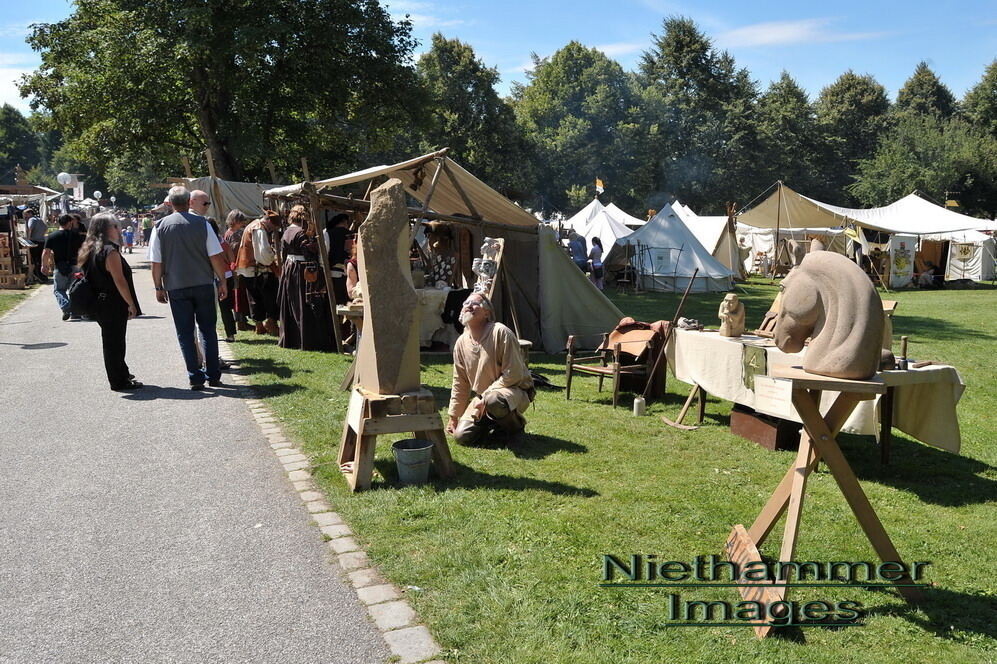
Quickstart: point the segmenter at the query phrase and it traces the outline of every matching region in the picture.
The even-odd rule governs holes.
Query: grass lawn
[[[542,391],[529,415],[528,435],[519,449],[451,447],[459,470],[455,479],[419,488],[397,488],[389,443],[378,445],[374,490],[350,496],[334,462],[348,395],[336,389],[348,364],[345,357],[279,349],[270,341],[249,336],[233,345],[260,392],[314,461],[316,480],[389,579],[400,586],[446,650],[448,662],[575,664],[689,662],[991,662],[997,660],[997,570],[994,563],[997,442],[990,419],[997,410],[995,367],[997,290],[900,292],[894,332],[911,336],[911,356],[954,363],[968,387],[959,408],[963,439],[959,456],[917,442],[896,431],[891,465],[883,468],[873,439],[843,436],[842,447],[898,549],[907,561],[932,561],[926,580],[935,584],[921,609],[910,608],[896,592],[852,588],[795,590],[792,600],[860,601],[866,613],[865,626],[839,629],[809,627],[759,642],[748,627],[670,628],[666,613],[667,590],[599,589],[602,555],[658,554],[659,559],[688,561],[698,555],[719,554],[733,523],[750,524],[792,461],[793,452],[769,452],[728,432],[729,403],[710,399],[705,426],[690,433],[665,427],[659,415],[675,414],[689,387],[670,379],[667,399],[650,405],[648,417],[637,419],[628,411],[633,399],[624,394],[625,408],[611,409],[609,393],[597,394],[594,379],[578,379],[570,403],[560,391]],[[826,468],[810,480],[796,560],[875,561],[875,557]],[[613,296],[622,311],[640,320],[671,319],[678,295]],[[422,377],[444,408],[449,394],[450,360],[424,356]],[[757,280],[744,287],[749,328],[756,327],[777,289]],[[715,326],[720,294],[691,296],[685,315]],[[678,590],[682,600],[740,600],[735,588]],[[563,357],[534,355],[532,367],[563,386]],[[778,555],[781,523],[762,553]]]
[[[33,292],[34,287],[22,290],[0,290],[0,316],[4,315],[27,297]]]

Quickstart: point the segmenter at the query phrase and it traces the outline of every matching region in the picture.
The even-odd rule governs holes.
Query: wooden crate
[[[732,433],[753,442],[769,450],[789,450],[798,448],[801,424],[755,412],[749,408],[735,404],[730,416],[730,427]]]
[[[0,275],[0,289],[25,289],[26,276],[22,274],[16,275]]]

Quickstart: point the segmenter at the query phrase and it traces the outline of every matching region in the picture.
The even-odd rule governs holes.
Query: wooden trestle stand
[[[356,386],[352,391],[339,452],[338,462],[351,491],[366,489],[371,486],[377,436],[384,434],[411,433],[417,438],[433,442],[433,461],[437,474],[441,477],[452,477],[456,472],[447,442],[441,418],[436,408],[434,397],[430,391],[424,389],[403,395],[380,395]]]
[[[751,527],[746,530],[742,524],[735,525],[725,545],[725,556],[741,568],[748,563],[762,561],[758,550],[783,513],[787,515],[783,539],[778,560],[784,562],[793,561],[808,478],[821,460],[825,462],[856,518],[880,559],[885,562],[902,562],[897,551],[837,443],[835,437],[858,403],[886,392],[886,385],[879,378],[863,381],[838,379],[806,373],[799,366],[773,371],[773,377],[791,380],[792,402],[803,422],[799,450],[795,460]],[[759,581],[749,585],[740,586],[740,592],[745,601],[760,601],[769,603],[786,599],[788,587],[772,581]],[[923,596],[908,575],[893,580],[900,594],[911,603],[919,602]],[[820,397],[823,390],[841,392],[825,416],[821,416],[819,409]],[[755,632],[760,637],[766,637],[774,626],[769,623],[755,623]],[[743,577],[738,583],[749,583]]]

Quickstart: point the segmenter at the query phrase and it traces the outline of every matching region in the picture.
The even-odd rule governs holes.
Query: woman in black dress
[[[289,224],[282,237],[282,250],[285,260],[281,274],[278,292],[278,302],[280,326],[279,346],[304,350],[331,351],[335,348],[332,322],[314,227],[310,224],[308,212],[303,205],[295,205],[291,210],[288,217]]]
[[[110,388],[116,391],[134,390],[144,386],[134,379],[125,361],[126,345],[126,330],[128,320],[141,314],[133,283],[131,268],[121,255],[119,249],[121,234],[117,219],[111,213],[101,213],[92,218],[86,239],[79,253],[78,260],[97,299],[92,314],[101,328],[104,364]]]

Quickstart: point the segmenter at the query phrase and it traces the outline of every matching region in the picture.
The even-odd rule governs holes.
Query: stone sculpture
[[[781,309],[777,317],[774,334],[776,345],[785,352],[797,352],[803,349],[807,338],[811,338],[803,363],[803,369],[810,373],[846,379],[865,380],[875,375],[883,360],[882,338],[884,325],[882,303],[878,293],[862,269],[842,255],[825,250],[808,255],[782,282]]]
[[[409,223],[406,208],[404,185],[394,177],[372,191],[369,215],[359,227],[358,271],[364,299],[364,327],[358,351],[357,363],[360,387],[378,394],[397,394],[420,390],[419,327],[416,291],[413,286],[409,261]]]
[[[739,337],[744,334],[745,326],[745,312],[744,305],[735,293],[728,293],[720,305],[718,314],[721,322],[719,332],[720,336],[733,337]]]

